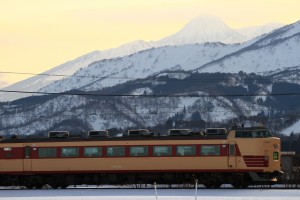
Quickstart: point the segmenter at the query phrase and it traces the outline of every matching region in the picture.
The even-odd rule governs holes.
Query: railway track
[[[143,186],[139,185],[121,186],[96,186],[98,185],[92,186],[84,186],[80,185],[76,186],[70,186],[64,189],[54,189],[47,185],[40,189],[30,189],[33,190],[76,190],[80,189],[93,190],[106,189],[113,190],[117,189],[126,190],[142,190],[144,189],[149,190],[154,189],[154,185],[148,184],[147,186],[143,185]],[[275,185],[260,185],[250,186],[247,188],[242,190],[276,190],[281,189],[281,190],[288,189],[300,189],[300,185],[286,185],[279,184]],[[191,185],[190,186],[166,185],[159,185],[158,184],[157,189],[162,189],[166,190],[171,189],[169,190],[176,189],[195,189],[195,186]],[[9,186],[7,187],[0,187],[0,190],[31,190],[21,186]],[[228,184],[229,185],[224,185],[219,188],[213,188],[214,191],[215,190],[240,190],[242,189],[239,189],[235,188]],[[200,185],[196,188],[199,190],[212,190],[212,189],[207,189],[204,185]]]

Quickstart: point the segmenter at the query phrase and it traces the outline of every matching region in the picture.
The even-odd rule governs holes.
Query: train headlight
[[[264,159],[266,161],[270,160],[269,159],[269,156],[265,156]]]
[[[279,159],[279,155],[278,152],[273,152],[273,160],[278,160]]]

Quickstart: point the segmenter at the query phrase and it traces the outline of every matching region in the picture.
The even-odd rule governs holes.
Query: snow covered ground
[[[246,200],[283,200],[300,199],[300,190],[274,189],[269,190],[267,189],[244,189],[240,190],[232,189],[198,189],[197,194],[197,199],[195,196],[195,190],[191,189],[157,189],[157,199],[154,189],[67,189],[65,190],[0,190],[0,199],[17,200],[88,200],[157,200],[195,200],[193,199],[202,200],[235,200],[239,199]]]

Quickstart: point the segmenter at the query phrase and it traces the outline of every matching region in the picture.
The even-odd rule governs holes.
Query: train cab
[[[235,167],[242,169],[250,169],[253,171],[258,171],[255,173],[249,173],[252,179],[256,181],[263,181],[267,182],[268,179],[270,183],[278,180],[275,178],[282,174],[280,164],[281,155],[280,157],[281,148],[280,139],[273,136],[267,128],[263,127],[235,127],[228,131],[229,157],[231,161],[232,165],[236,165]]]

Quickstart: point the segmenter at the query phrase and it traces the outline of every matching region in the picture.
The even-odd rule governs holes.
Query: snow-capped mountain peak
[[[216,17],[209,15],[200,15],[193,19],[178,32],[168,37],[164,38],[158,42],[165,45],[175,45],[190,44],[210,42],[235,43],[240,43],[245,41],[246,37],[240,34],[226,25],[222,20]]]

